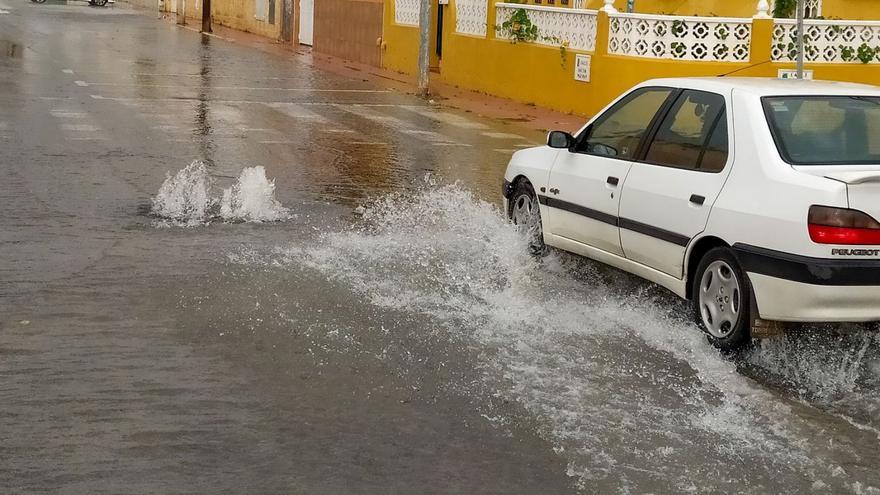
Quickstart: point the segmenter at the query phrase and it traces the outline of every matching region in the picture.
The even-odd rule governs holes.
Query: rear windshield
[[[787,162],[795,165],[880,164],[880,97],[822,96],[763,97],[764,109],[779,152]]]

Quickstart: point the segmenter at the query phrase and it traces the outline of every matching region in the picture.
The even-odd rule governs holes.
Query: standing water
[[[783,486],[792,492],[837,493],[877,493],[877,437],[864,435],[880,425],[876,413],[864,411],[862,423],[830,411],[823,414],[821,403],[783,400],[770,389],[738,373],[736,363],[718,353],[687,318],[687,305],[655,286],[566,254],[554,253],[541,259],[530,257],[526,242],[495,206],[478,199],[462,187],[430,185],[415,195],[392,195],[361,208],[362,222],[348,230],[325,235],[316,245],[279,248],[270,261],[271,266],[305,267],[348,285],[377,307],[425,315],[482,351],[484,379],[491,395],[515,401],[546,425],[545,436],[568,462],[570,472],[587,492],[728,492],[765,493]],[[844,354],[838,379],[850,384],[852,375],[870,374],[866,353],[877,355],[876,339],[863,332],[854,338],[865,345],[837,349]],[[802,360],[798,378],[807,387],[827,377],[823,362]],[[769,346],[749,358],[772,368],[781,349]],[[487,410],[484,417],[502,427],[510,421],[501,410]],[[861,399],[873,404],[873,394],[845,387],[855,405]],[[242,263],[266,262],[250,254],[232,257]],[[870,452],[866,459],[852,451]]]

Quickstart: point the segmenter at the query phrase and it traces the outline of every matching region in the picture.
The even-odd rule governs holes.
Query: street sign
[[[798,73],[797,69],[778,69],[778,73],[777,77],[780,79],[798,79]],[[813,79],[813,69],[803,70],[803,78],[811,80]]]
[[[576,57],[575,64],[574,79],[578,81],[590,82],[591,62],[591,55],[578,54]]]

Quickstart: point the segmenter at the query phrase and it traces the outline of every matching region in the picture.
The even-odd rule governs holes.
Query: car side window
[[[640,142],[658,111],[672,92],[672,88],[641,88],[632,92],[609,109],[591,124],[585,137],[578,145],[577,151],[593,155],[614,157],[624,159],[633,159]]]
[[[687,90],[681,93],[660,125],[648,149],[644,160],[649,163],[687,169],[717,171],[726,164],[727,146],[727,131],[724,99],[721,95],[701,91]],[[721,115],[725,117],[722,130],[718,130]],[[711,151],[706,147],[713,139]]]
[[[699,170],[710,172],[718,172],[722,171],[726,164],[728,159],[728,129],[726,111],[722,111],[718,117],[717,122],[710,136],[699,165]]]

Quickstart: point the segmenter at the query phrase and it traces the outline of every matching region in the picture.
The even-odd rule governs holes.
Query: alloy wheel
[[[703,274],[700,285],[699,294],[700,313],[704,326],[713,337],[720,338],[725,338],[735,329],[740,316],[742,305],[740,283],[734,271],[728,263],[722,260],[716,260],[708,265]]]

